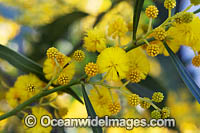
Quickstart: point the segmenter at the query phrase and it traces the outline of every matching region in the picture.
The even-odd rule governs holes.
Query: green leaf
[[[32,73],[36,75],[42,80],[45,82],[48,82],[45,78],[43,73],[43,69],[40,65],[33,61],[21,54],[16,52],[13,50],[5,46],[1,45],[0,46],[0,58],[1,58],[7,61],[15,67],[24,72],[28,73]],[[79,96],[70,88],[66,90],[64,90],[64,91],[69,94],[82,103],[83,103]]]
[[[84,104],[81,98],[73,91],[71,87],[67,88],[61,91],[69,94],[72,96],[81,103]]]
[[[78,80],[74,80],[72,81],[67,85],[59,86],[52,89],[42,91],[39,93],[35,95],[26,101],[21,104],[20,103],[17,107],[10,111],[0,116],[0,120],[2,120],[14,115],[15,115],[26,107],[34,102],[38,101],[41,98],[48,95],[56,92],[61,91],[73,85],[75,85],[79,84],[80,80],[79,78]]]
[[[200,8],[195,11],[192,13],[196,14],[200,12]]]
[[[136,84],[134,83],[130,83],[126,86],[127,88],[127,89],[133,93],[135,93],[143,97],[147,97],[151,98],[151,96],[152,96],[154,92],[159,92],[157,91],[164,93],[165,97],[167,94],[166,89],[154,78],[148,75],[144,81],[143,79],[140,83]],[[127,81],[123,80],[121,81],[124,83]]]
[[[69,14],[62,16],[53,21],[53,22],[42,27],[39,27],[39,30],[41,34],[40,40],[36,43],[43,44],[54,44],[55,42],[63,37],[66,37],[65,33],[67,33],[69,26],[76,21],[88,15],[89,14],[83,13],[85,12],[76,11],[74,12],[73,12]]]
[[[140,16],[144,2],[144,0],[136,0],[134,8],[133,24],[133,41],[136,41],[136,35],[139,22]]]
[[[44,51],[45,51],[50,47],[55,46],[55,43],[62,39],[65,40],[67,40],[68,32],[72,24],[78,21],[82,18],[88,15],[89,14],[79,11],[74,11],[74,12],[61,16],[55,19],[52,23],[39,27],[36,28],[39,30],[37,30],[40,35],[40,37],[36,40],[31,40],[32,45],[33,43],[32,51],[33,51],[29,56],[30,58],[36,60],[40,60],[43,56],[44,58]]]
[[[45,77],[44,76],[42,66],[41,66],[35,62],[33,61],[21,54],[16,52],[13,50],[7,47],[0,44],[0,58],[1,58],[7,61],[14,66],[24,72],[30,73],[34,73],[35,74],[43,80],[46,81]]]
[[[88,114],[88,116],[91,116],[91,118],[96,118],[97,115],[96,114],[90,101],[86,91],[85,88],[84,84],[82,84],[82,91],[85,103]],[[101,127],[92,127],[93,132],[96,133],[102,133],[103,132]]]
[[[153,77],[149,75],[148,75],[145,80],[142,80],[139,84],[143,86],[148,87],[148,89],[152,90],[153,91],[159,91],[164,92],[162,91],[166,92],[166,88],[159,82]]]
[[[185,84],[189,89],[192,94],[196,99],[200,104],[200,89],[197,85],[192,78],[192,77],[189,73],[185,68],[183,64],[180,60],[168,46],[165,40],[163,43],[165,47],[170,55],[171,58],[177,69],[177,72],[178,70],[180,76]]]
[[[130,83],[125,87],[132,93],[137,94],[141,97],[147,97],[151,99],[154,92],[162,92],[164,96],[164,100],[156,105],[161,108],[165,107],[167,103],[166,104],[167,100],[167,89],[159,82],[153,77],[152,78],[149,74],[144,81],[143,79],[141,82],[140,82],[136,84],[137,83]],[[149,108],[149,111],[153,111],[155,109],[153,108]],[[123,80],[122,82],[124,83],[127,82]]]

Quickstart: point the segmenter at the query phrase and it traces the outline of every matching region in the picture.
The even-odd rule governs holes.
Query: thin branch
[[[133,49],[143,45],[146,44],[142,39],[141,43],[139,40],[136,45],[132,42],[127,45],[127,48],[125,48],[126,52],[127,52]],[[162,24],[159,26],[164,26],[167,22],[173,18],[174,16],[170,18],[169,18]],[[156,41],[155,40],[155,38],[153,37],[145,40],[149,41],[148,42]],[[192,13],[196,14],[200,12],[200,9],[197,10]],[[168,26],[167,28],[169,28]]]
[[[62,86],[57,87],[49,90],[45,90],[34,96],[23,103],[19,105],[15,108],[9,112],[4,114],[0,116],[0,120],[2,120],[14,115],[15,115],[22,110],[27,106],[43,97],[55,92],[64,90],[65,89],[69,87],[74,85],[79,84],[81,79],[77,80],[75,80],[70,83],[70,84]]]

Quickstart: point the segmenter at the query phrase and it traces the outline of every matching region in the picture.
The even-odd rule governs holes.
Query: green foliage
[[[195,11],[194,10],[194,14],[196,14],[200,12],[200,8]]]
[[[75,85],[79,83],[80,81],[81,80],[76,80],[72,82],[71,82],[67,85],[65,85],[53,88],[53,89],[41,91],[40,93],[32,97],[28,100],[23,103],[18,105],[17,107],[10,111],[0,116],[0,120],[2,120],[14,115],[15,115],[22,110],[27,106],[33,103],[34,102],[38,101],[39,99],[43,97],[58,91],[61,91],[73,85]]]
[[[35,74],[40,78],[45,81],[46,81],[45,76],[44,78],[43,71],[42,66],[41,66],[28,58],[19,53],[18,53],[11,49],[5,46],[1,45],[0,46],[0,58],[1,58],[7,61],[14,66],[20,70],[24,72],[30,73],[34,73]]]
[[[200,104],[200,90],[196,83],[194,81],[191,76],[185,68],[181,61],[180,60],[168,46],[165,40],[163,43],[168,52],[169,52],[170,56],[170,57],[175,65],[180,76],[187,87],[188,87],[192,94],[196,99]]]
[[[134,8],[134,12],[133,25],[133,41],[136,41],[136,35],[139,22],[140,16],[144,2],[144,0],[136,0]]]
[[[88,96],[86,91],[85,88],[84,84],[82,84],[82,92],[84,99],[87,111],[89,117],[90,115],[92,119],[93,117],[93,119],[97,116],[91,103]],[[92,127],[93,132],[96,133],[102,133],[103,132],[101,127]]]
[[[39,44],[53,44],[60,39],[66,34],[64,33],[67,33],[69,26],[74,22],[88,15],[88,14],[82,12],[76,11],[78,12],[73,12],[71,13],[60,17],[51,23],[46,25],[42,27],[39,27],[39,30],[41,34],[41,36],[38,42],[36,43]]]
[[[41,66],[35,62],[26,57],[19,53],[18,53],[7,47],[2,45],[0,45],[0,58],[1,58],[7,61],[14,66],[20,70],[27,73],[32,73],[38,76],[39,78],[45,82],[49,82],[45,79],[43,72],[42,66]],[[66,89],[62,91],[65,92],[69,94],[79,101],[79,102],[83,103],[79,96],[70,88]]]
[[[44,57],[44,51],[46,51],[49,47],[54,46],[57,41],[64,38],[65,40],[67,39],[67,35],[71,25],[79,20],[84,17],[88,15],[88,14],[78,11],[76,11],[69,14],[67,14],[63,16],[59,17],[52,22],[52,23],[39,27],[36,28],[40,35],[40,37],[35,41],[32,40],[33,46],[33,52],[29,57],[34,60],[39,60]]]
[[[83,102],[81,98],[73,91],[71,87],[67,88],[61,91],[69,94],[72,96],[81,103],[83,104]]]

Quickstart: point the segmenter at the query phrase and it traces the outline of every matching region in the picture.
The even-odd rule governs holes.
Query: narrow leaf
[[[46,81],[46,80],[43,74],[43,70],[41,66],[35,62],[33,61],[21,54],[16,52],[13,50],[7,47],[0,44],[0,58],[1,58],[7,61],[14,66],[24,72],[30,73],[34,73],[35,74],[43,80]]]
[[[40,44],[53,44],[57,41],[63,37],[66,37],[66,34],[68,30],[70,25],[74,22],[75,22],[80,19],[88,15],[88,14],[83,12],[77,11],[76,11],[69,14],[67,14],[56,19],[53,22],[42,27],[39,27],[39,30],[41,34],[41,37],[37,43]]]
[[[133,24],[133,41],[136,41],[136,35],[139,22],[141,12],[144,2],[144,0],[136,0],[134,8]]]
[[[81,103],[84,104],[81,98],[73,91],[71,87],[67,88],[61,91],[71,95],[72,96]]]
[[[129,83],[126,87],[127,89],[133,93],[135,93],[143,97],[150,97],[154,94],[153,93],[158,91],[164,93],[165,97],[167,94],[166,89],[154,78],[148,75],[145,80],[143,80],[139,83],[135,84],[137,83]],[[125,81],[127,80],[122,80],[123,83],[127,82]]]
[[[89,99],[87,93],[85,89],[85,87],[82,83],[82,91],[85,103],[88,114],[88,116],[91,116],[91,118],[95,118],[97,116]],[[101,127],[92,127],[93,132],[96,133],[102,133],[103,132]]]
[[[169,53],[172,60],[176,67],[178,72],[179,72],[180,77],[181,77],[185,84],[189,89],[192,94],[200,104],[200,89],[197,85],[192,78],[192,77],[185,68],[184,66],[180,60],[168,46],[165,40],[163,43],[168,52]]]
[[[195,11],[194,10],[194,14],[196,14],[200,12],[200,8]]]
[[[24,72],[28,73],[32,73],[36,75],[42,80],[45,82],[49,82],[45,79],[43,72],[43,70],[42,66],[41,66],[35,62],[21,54],[16,52],[13,50],[5,46],[1,45],[0,46],[0,58],[1,58],[7,61],[15,67]],[[69,94],[82,103],[83,103],[79,96],[70,88],[66,90],[64,90],[64,91]]]
[[[61,39],[66,40],[70,30],[71,25],[78,21],[84,17],[88,15],[89,14],[79,11],[74,11],[74,12],[60,16],[54,20],[54,21],[49,24],[39,27],[36,28],[39,30],[36,30],[40,33],[40,37],[36,40],[32,40],[31,43],[34,43],[32,52],[33,51],[31,55],[29,55],[32,59],[36,60],[40,60],[43,56],[44,58],[44,52],[42,52],[46,50],[50,47],[54,46],[55,43]]]

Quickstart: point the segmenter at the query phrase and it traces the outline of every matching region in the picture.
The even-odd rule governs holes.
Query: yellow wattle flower
[[[20,26],[18,24],[11,20],[5,18],[1,16],[0,17],[0,44],[5,45],[9,42],[8,41],[13,39],[20,31]]]
[[[41,117],[45,115],[45,116],[48,115],[51,119],[53,118],[51,114],[45,109],[41,107],[34,106],[32,109],[32,114],[37,118],[36,121],[37,119],[37,124],[32,128],[28,128],[25,124],[25,123],[23,124],[25,129],[25,133],[50,133],[52,129],[52,127],[50,126],[46,128],[46,127],[41,126],[40,121]],[[26,118],[26,115],[25,116]]]
[[[70,6],[68,6],[69,3],[65,0],[61,1],[63,2],[52,0],[45,1],[31,0],[0,0],[2,3],[8,6],[14,6],[14,7],[19,9],[21,12],[18,19],[18,22],[29,26],[39,26],[47,24],[52,22],[55,18],[65,14],[71,12],[71,9],[75,7],[70,4]],[[60,10],[57,10],[58,9]],[[39,20],[41,21],[38,21]]]
[[[56,47],[52,47],[48,49],[46,53],[47,57],[50,59],[54,60],[58,54],[59,53],[58,49],[54,48]]]
[[[0,123],[0,129],[1,131],[4,130],[5,127],[8,121],[8,119],[3,119],[5,120],[1,120]],[[0,116],[4,114],[3,112],[0,112]]]
[[[60,75],[62,75],[62,74],[67,76],[69,81],[70,82],[74,76],[75,72],[75,63],[73,62],[71,63],[64,68]]]
[[[161,118],[161,114],[159,110],[155,110],[151,112],[151,117],[154,119],[160,119]]]
[[[88,51],[92,52],[96,52],[96,51],[100,52],[106,48],[106,42],[105,35],[103,31],[96,28],[94,29],[88,30],[87,34],[85,35],[88,35],[84,37],[84,42],[83,47],[85,47]]]
[[[81,50],[76,50],[73,54],[73,58],[74,60],[79,62],[83,61],[85,57],[85,53]]]
[[[128,104],[131,106],[135,106],[139,105],[140,101],[139,100],[139,95],[135,94],[133,94],[129,96],[128,99]]]
[[[35,95],[40,92],[42,88],[44,88],[46,84],[42,81],[36,76],[33,74],[28,74],[26,75],[22,75],[18,77],[15,83],[13,88],[10,88],[6,95],[6,99],[7,99],[9,105],[13,107],[15,107],[20,104],[27,100],[31,97]]]
[[[9,105],[14,108],[15,107],[27,100],[26,94],[28,93],[24,91],[22,91],[18,88],[10,88],[8,92],[6,94],[6,99]]]
[[[200,4],[200,0],[190,0],[191,4],[194,4],[195,6]]]
[[[163,101],[164,97],[163,93],[159,92],[154,92],[152,97],[152,101],[157,102],[158,102],[158,103]]]
[[[193,50],[198,51],[200,50],[200,21],[199,17],[195,16],[194,15],[193,21],[189,23],[177,24],[176,24],[168,30],[168,36],[172,38],[175,43],[176,41],[176,44],[183,45],[185,45],[191,47]]]
[[[120,103],[118,102],[112,102],[114,103],[110,103],[108,106],[108,108],[110,112],[112,115],[116,115],[120,112],[121,108]]]
[[[151,5],[147,7],[145,11],[146,16],[150,18],[157,18],[157,17],[159,13],[159,11],[157,7],[153,5]]]
[[[188,23],[192,22],[194,15],[192,12],[187,12],[183,13],[182,17],[183,23]]]
[[[58,80],[56,80],[55,79],[54,84],[67,84],[69,82],[70,82],[73,77],[75,73],[75,63],[73,62],[71,62],[71,58],[66,56],[62,59],[64,59],[60,65],[60,67],[64,68],[63,69],[62,72],[61,72],[59,77],[60,79],[59,78],[59,83],[58,82]],[[59,69],[60,69],[52,59],[48,59],[48,57],[44,62],[43,69],[44,75],[45,73],[45,77],[47,80],[51,80],[54,76],[56,76],[57,73],[58,75]],[[64,81],[63,79],[68,79]]]
[[[68,76],[64,74],[60,74],[57,80],[58,84],[61,85],[65,85],[69,83],[70,81],[69,77]]]
[[[45,78],[48,80],[49,80],[56,74],[56,70],[54,69],[56,69],[56,65],[55,64],[52,60],[47,58],[44,62],[43,69],[43,73],[45,74]]]
[[[133,83],[137,83],[141,81],[142,77],[142,73],[137,69],[132,69],[132,71],[131,69],[127,75],[127,79],[131,81]]]
[[[170,10],[174,8],[176,5],[176,0],[165,0],[164,2],[164,6],[165,8]]]
[[[108,35],[114,38],[114,39],[118,37],[120,38],[121,37],[125,36],[126,32],[128,32],[128,27],[126,23],[123,18],[118,16],[119,17],[117,17],[109,24],[108,29]]]
[[[154,37],[156,40],[161,40],[159,41],[165,40],[165,39],[167,35],[167,34],[164,28],[156,28],[153,33]]]
[[[97,63],[99,70],[100,73],[106,73],[106,79],[109,80],[117,81],[126,77],[126,75],[129,69],[128,62],[129,64],[129,60],[127,55],[125,51],[122,49],[118,47],[109,47],[111,48],[107,48],[100,53],[97,59]]]
[[[87,77],[92,77],[96,76],[98,72],[98,68],[96,64],[92,62],[89,62],[85,67],[85,73],[89,76]]]
[[[146,109],[150,108],[151,104],[148,102],[144,101],[140,101],[140,106],[145,109]],[[151,100],[149,98],[145,97],[143,98],[146,100]]]
[[[62,67],[64,67],[67,63],[68,62],[72,59],[68,57],[63,54],[64,53],[58,52],[58,55],[56,56],[56,60],[58,64]]]
[[[23,90],[26,94],[27,99],[28,99],[33,96],[40,92],[46,85],[44,82],[39,79],[36,75],[32,74],[28,74],[26,75],[22,75],[18,77],[14,85],[14,88],[22,90],[20,91],[23,92]]]
[[[159,45],[153,44],[149,44],[146,49],[146,51],[148,55],[153,57],[157,56],[160,52],[160,49]]]
[[[162,119],[165,119],[169,117],[170,115],[170,109],[167,107],[163,107],[161,111],[162,117]]]
[[[60,74],[58,78],[58,80],[57,78],[54,82],[54,84],[58,85],[57,84],[61,85],[65,85],[69,83],[72,79],[74,77],[75,71],[75,63],[73,62],[71,63],[64,68]]]
[[[177,36],[177,33],[173,33],[175,32],[170,28],[167,32],[168,33],[166,33],[169,38],[167,39],[166,40],[166,41],[168,45],[172,50],[175,54],[179,49],[181,45],[177,40],[172,38],[173,36]],[[163,41],[156,40],[154,41],[149,42],[150,45],[157,45],[159,48],[159,54],[164,54],[165,56],[169,56],[169,54],[165,47],[164,46],[162,42]],[[150,35],[149,37],[153,36],[154,35]],[[147,47],[146,48],[147,50]]]
[[[196,55],[198,56],[193,57],[192,62],[192,64],[196,67],[200,67],[200,55]]]
[[[140,48],[136,48],[132,50],[127,53],[127,55],[129,59],[129,67],[130,69],[128,70],[135,70],[140,72],[141,73],[140,76],[141,74],[141,79],[145,79],[148,74],[150,70],[150,66],[149,61],[143,50]]]
[[[97,88],[90,91],[90,93],[89,97],[92,104],[96,113],[99,117],[104,117],[102,116],[108,115],[108,116],[112,115],[111,112],[110,112],[108,107],[109,103],[112,103],[112,98],[113,96],[113,100],[115,101],[119,101],[119,98],[117,93],[112,90],[110,90],[112,93],[112,97],[111,96],[109,91],[108,88],[106,88],[102,86],[97,86]],[[97,90],[95,89],[98,89],[98,93]]]

